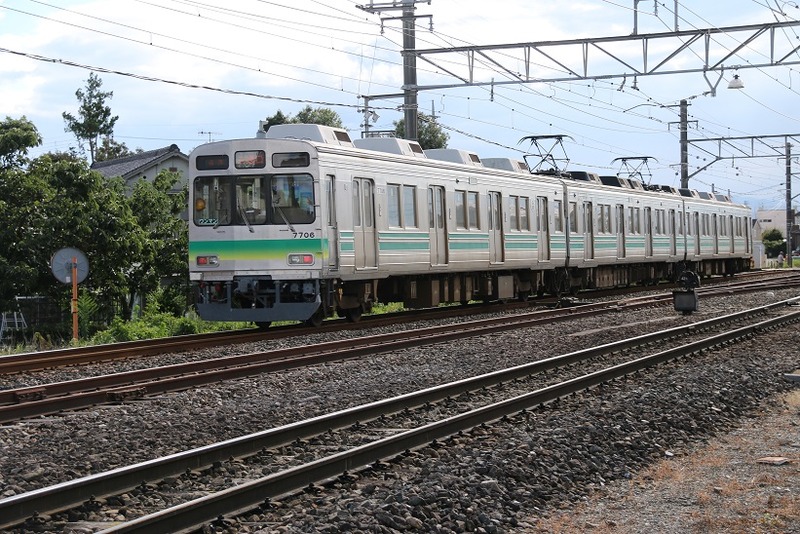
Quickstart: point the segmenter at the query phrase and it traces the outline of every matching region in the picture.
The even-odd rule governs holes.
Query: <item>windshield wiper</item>
[[[283,220],[290,230],[291,232],[296,233],[296,232],[293,226],[288,220],[280,206],[274,205],[275,209],[279,214]]]
[[[248,219],[246,211],[241,205],[237,203],[237,207],[249,231],[253,234],[254,230],[251,225]]]

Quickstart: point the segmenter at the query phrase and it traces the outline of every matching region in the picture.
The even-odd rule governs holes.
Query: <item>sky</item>
[[[393,1],[297,0],[234,0],[220,4],[211,0],[0,0],[0,117],[26,118],[34,123],[45,141],[30,156],[79,146],[72,132],[65,132],[64,111],[77,116],[79,103],[75,95],[93,72],[102,80],[101,90],[114,93],[107,102],[117,119],[113,137],[131,149],[150,150],[176,144],[186,154],[205,141],[254,136],[259,122],[279,111],[291,116],[308,105],[336,110],[353,139],[362,136],[364,97],[402,93],[403,80],[401,11],[365,9],[392,5]],[[633,68],[629,69],[594,47],[588,47],[587,74],[594,78],[509,84],[509,73],[529,70],[534,79],[570,78],[564,66],[583,72],[579,47],[547,48],[560,65],[534,53],[527,64],[520,48],[475,58],[472,87],[465,85],[469,63],[465,54],[443,54],[416,60],[419,110],[435,117],[449,135],[448,147],[472,151],[483,157],[521,157],[538,152],[520,138],[532,135],[564,135],[556,154],[563,168],[613,174],[633,169],[644,155],[648,164],[639,169],[649,183],[680,186],[679,101],[689,102],[689,158],[690,188],[723,192],[755,208],[785,209],[785,136],[797,134],[792,167],[800,170],[800,75],[800,52],[800,25],[790,25],[742,43],[755,32],[717,32],[707,40],[711,59],[725,57],[723,72],[631,76],[642,58],[642,40],[607,45],[606,51]],[[800,20],[798,2],[782,0],[501,0],[490,3],[473,0],[432,0],[416,3],[416,48],[429,50],[460,46],[493,45],[625,36],[642,35]],[[391,130],[402,117],[403,98],[369,98],[370,108],[379,116],[370,129]],[[674,71],[702,68],[706,40],[702,38],[670,59],[665,66]],[[671,41],[652,39],[647,44],[650,67],[689,38],[680,36]],[[744,82],[744,89],[727,89],[735,74]],[[774,63],[769,57],[786,57],[782,66],[750,66]],[[800,178],[792,179],[793,195],[800,193]],[[741,138],[728,144],[701,139]]]

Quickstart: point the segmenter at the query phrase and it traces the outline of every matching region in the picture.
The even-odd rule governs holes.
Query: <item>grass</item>
[[[117,318],[106,328],[88,337],[83,336],[77,341],[69,339],[65,341],[54,340],[38,332],[33,332],[30,341],[8,345],[0,345],[0,355],[4,355],[79,346],[88,346],[146,339],[156,339],[181,335],[253,328],[255,324],[248,322],[228,322],[204,321],[192,311],[182,318],[155,310],[145,310],[141,317],[128,321]],[[401,302],[382,304],[375,304],[370,315],[400,312],[405,309]],[[296,321],[273,322],[274,326],[296,324]]]

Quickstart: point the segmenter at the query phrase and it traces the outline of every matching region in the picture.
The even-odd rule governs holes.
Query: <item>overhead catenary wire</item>
[[[645,96],[642,90],[630,91],[628,87],[617,93],[618,86],[606,81],[598,81],[590,90],[585,82],[582,88],[578,82],[572,85],[562,84],[553,89],[541,87],[534,88],[522,87],[517,91],[495,88],[493,107],[520,118],[512,128],[510,120],[504,125],[495,120],[495,127],[500,127],[509,132],[517,131],[533,120],[545,127],[551,124],[564,125],[570,134],[576,134],[579,145],[608,147],[609,140],[598,133],[602,131],[613,132],[615,123],[620,130],[634,131],[641,135],[658,136],[658,130],[675,115],[675,110],[667,107],[652,108],[653,113],[643,113],[643,107],[626,113],[627,106],[614,99],[617,94],[634,98],[639,102],[651,102],[659,106],[658,99]],[[312,3],[288,6],[280,2],[259,2],[274,8],[282,7],[298,14],[297,20],[323,14],[331,20],[360,22],[364,28],[363,37],[372,33],[372,42],[368,45],[335,33],[329,48],[337,54],[343,54],[361,60],[370,56],[375,64],[399,69],[399,61],[388,59],[401,48],[394,36],[399,36],[401,30],[393,25],[386,25],[386,37],[376,37],[379,24],[368,17],[349,14],[354,12],[331,6],[331,2],[316,1]],[[301,71],[311,74],[299,82],[328,91],[334,91],[353,100],[347,103],[341,99],[285,98],[287,102],[308,103],[353,109],[358,106],[357,98],[361,85],[351,87],[337,86],[332,80],[336,78],[357,84],[362,84],[363,76],[339,73],[324,69]],[[290,32],[300,26],[289,17],[253,20],[244,18],[248,13],[228,10],[226,6],[211,6],[207,3],[186,1],[164,2],[157,7],[164,9],[177,8],[186,11],[187,23],[189,15],[187,9],[217,9],[204,14],[217,18],[212,13],[220,14],[220,18],[229,18],[216,24],[249,21],[255,32],[269,27],[269,31]],[[205,56],[211,55],[221,65],[228,65],[232,69],[249,68],[248,62],[274,58],[260,58],[258,54],[240,54],[238,49],[215,45],[220,51],[213,54],[197,53],[198,49],[212,51],[212,48],[195,48],[205,44],[213,47],[213,43],[202,43],[187,39],[185,45],[198,59],[206,62]],[[703,131],[708,137],[715,137],[726,124],[711,117],[694,117],[705,123]],[[457,117],[466,124],[482,125],[488,122],[474,114],[459,114],[457,110],[447,110],[453,118]],[[336,24],[325,24],[310,26],[306,24],[303,31],[319,36],[332,32]],[[441,43],[450,37],[436,31],[430,32],[420,32],[421,42]],[[370,73],[370,89],[386,88],[391,90],[397,87],[385,83],[385,78],[376,78]],[[357,42],[363,48],[369,47],[372,53],[365,56],[363,50],[357,53],[338,45]],[[435,99],[447,98],[451,102],[459,97],[451,93],[436,92],[430,94]],[[309,40],[297,41],[294,36],[286,38],[300,44],[306,44],[323,49],[318,43]],[[626,155],[624,146],[613,147],[614,155]],[[630,7],[618,2],[604,2],[629,11]],[[663,136],[676,140],[675,131],[667,129]],[[249,91],[258,94],[261,98],[274,96],[267,92]],[[107,72],[124,71],[105,64]],[[139,46],[153,46],[145,39],[140,39]],[[346,13],[342,18],[337,18],[336,10]],[[419,72],[427,74],[434,73],[423,68]],[[276,65],[276,75],[284,75],[283,70],[278,70]],[[187,86],[203,87],[205,84],[189,84]],[[375,109],[394,109],[391,105]],[[156,5],[151,1],[141,3],[145,5]],[[460,127],[461,131],[468,133],[469,128]],[[221,59],[217,54],[231,54]],[[212,83],[205,85],[219,91]],[[677,154],[676,142],[671,150]],[[176,78],[168,83],[181,83]],[[74,62],[86,64],[87,68],[91,66],[88,62]],[[582,118],[572,118],[577,112]],[[136,28],[141,31],[150,32],[144,28]],[[150,76],[155,82],[159,76]],[[182,49],[173,52],[184,54]],[[554,97],[546,97],[552,91]],[[285,63],[280,65],[280,69],[286,67]],[[286,96],[275,93],[275,97]],[[158,32],[151,32],[155,38]],[[64,58],[68,63],[72,58]],[[230,94],[237,94],[234,89]]]

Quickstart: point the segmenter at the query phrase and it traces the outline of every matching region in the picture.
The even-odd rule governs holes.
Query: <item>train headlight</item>
[[[215,267],[219,265],[219,261],[218,256],[197,256],[196,261],[197,266],[209,267]]]
[[[314,258],[313,254],[288,254],[288,265],[314,265]]]
[[[195,207],[196,211],[202,211],[204,210],[206,206],[206,202],[203,198],[199,197],[195,199]]]

